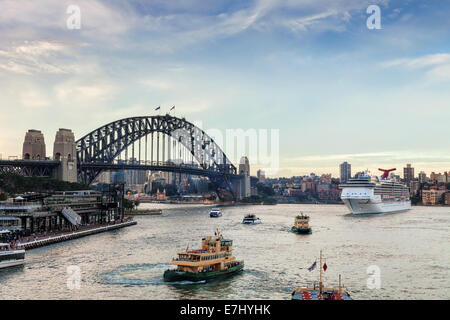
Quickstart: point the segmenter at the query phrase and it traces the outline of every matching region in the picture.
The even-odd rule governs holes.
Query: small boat
[[[187,248],[185,252],[179,252],[178,257],[172,260],[171,265],[176,265],[178,269],[169,269],[164,272],[164,281],[168,282],[179,281],[198,281],[209,280],[221,276],[233,274],[244,269],[244,260],[237,260],[232,255],[232,240],[225,239],[217,229],[214,236],[207,236],[202,239],[202,245],[201,249],[191,250]]]
[[[350,294],[345,290],[341,284],[341,277],[339,274],[339,285],[337,288],[329,287],[324,287],[322,280],[322,270],[326,271],[328,267],[327,267],[326,263],[322,264],[322,251],[320,251],[319,276],[319,284],[315,283],[310,287],[302,287],[298,288],[292,292],[292,300],[353,300],[350,296]],[[317,260],[307,270],[311,271],[317,268]]]
[[[242,222],[242,224],[257,224],[261,223],[261,222],[260,218],[256,217],[254,214],[250,214],[245,216]]]
[[[292,232],[299,234],[311,234],[312,232],[311,228],[309,226],[309,216],[305,215],[302,213],[296,217],[295,220],[294,226],[291,228]]]
[[[210,213],[210,217],[214,218],[219,217],[223,216],[222,215],[222,213],[220,209],[216,208],[215,208],[211,210]]]
[[[13,247],[8,243],[0,243],[0,269],[14,266],[23,265],[25,262],[25,250],[21,249],[20,250]]]

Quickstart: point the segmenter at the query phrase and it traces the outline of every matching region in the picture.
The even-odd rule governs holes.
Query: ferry
[[[406,211],[411,209],[411,205],[409,189],[406,185],[396,182],[388,177],[390,172],[397,169],[388,169],[390,170],[378,169],[384,173],[381,177],[374,176],[370,176],[367,171],[351,179],[346,183],[339,185],[340,189],[342,189],[341,198],[344,203],[352,213],[356,215],[361,214],[371,214],[386,213]]]
[[[25,262],[25,250],[21,249],[20,250],[13,247],[8,243],[0,243],[0,269],[14,266],[23,265]],[[8,230],[0,231],[0,239],[6,234],[11,232]]]
[[[191,250],[187,248],[185,252],[179,252],[178,257],[172,260],[171,265],[176,265],[177,269],[169,269],[164,272],[164,281],[168,282],[179,281],[192,281],[194,282],[213,279],[225,275],[234,274],[244,269],[244,260],[237,260],[232,255],[232,240],[224,239],[221,233],[217,230],[214,236],[207,236],[202,239],[202,245],[201,249]]]
[[[319,281],[318,285],[316,282],[310,287],[300,287],[292,292],[292,300],[353,300],[348,292],[344,288],[341,283],[341,275],[339,275],[339,285],[337,288],[331,287],[324,287],[322,280],[322,270],[326,271],[328,267],[327,267],[326,263],[322,264],[322,251],[320,251],[319,274]],[[307,270],[311,271],[317,268],[317,260]]]
[[[253,214],[249,214],[245,216],[242,222],[242,224],[260,224],[261,222],[260,218],[257,217]]]
[[[311,234],[312,232],[311,228],[309,226],[309,216],[305,215],[302,212],[300,215],[296,216],[294,224],[295,225],[291,227],[292,232],[299,234]]]
[[[222,213],[220,209],[216,208],[215,208],[211,210],[210,213],[210,217],[214,218],[219,217],[223,216],[222,215]]]

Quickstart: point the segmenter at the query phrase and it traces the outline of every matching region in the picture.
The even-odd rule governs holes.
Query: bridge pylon
[[[69,129],[63,129],[61,128],[56,134],[54,145],[53,154],[53,160],[60,161],[60,165],[57,170],[57,178],[64,181],[71,182],[77,182],[78,179],[77,174],[77,154],[75,138],[74,133]]]

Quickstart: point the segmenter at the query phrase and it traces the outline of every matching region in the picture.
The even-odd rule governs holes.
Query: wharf
[[[81,230],[63,234],[55,236],[51,236],[40,239],[27,242],[23,243],[18,243],[17,246],[20,249],[24,249],[28,250],[52,244],[66,241],[79,238],[86,236],[108,231],[130,226],[138,224],[136,221],[126,221],[123,222],[90,228],[86,230]]]

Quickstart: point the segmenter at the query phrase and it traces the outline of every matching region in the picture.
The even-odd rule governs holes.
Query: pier
[[[33,249],[56,243],[62,242],[79,238],[86,236],[108,231],[130,226],[138,224],[136,221],[126,221],[121,223],[110,224],[106,226],[99,226],[91,228],[84,230],[75,231],[68,233],[56,236],[50,236],[45,238],[27,242],[23,243],[17,244],[17,247],[21,249],[27,249],[25,250]]]

